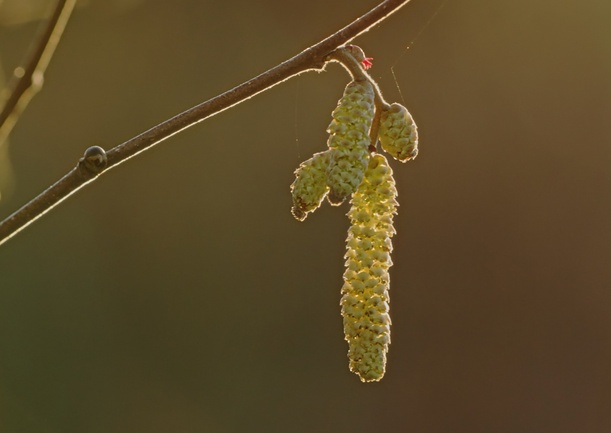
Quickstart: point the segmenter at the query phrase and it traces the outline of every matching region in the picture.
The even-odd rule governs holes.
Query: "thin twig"
[[[409,2],[409,0],[385,0],[350,24],[327,38],[305,50],[299,54],[254,78],[232,89],[186,111],[109,150],[106,155],[107,163],[103,165],[89,164],[87,157],[81,158],[78,164],[61,179],[17,211],[0,223],[0,245],[76,191],[105,172],[135,155],[197,123],[244,101],[292,77],[307,71],[320,70],[326,65],[328,53],[362,34]]]
[[[36,93],[41,90],[44,79],[44,74],[63,32],[74,7],[76,0],[58,0],[52,15],[40,35],[25,65],[14,69],[12,81],[9,86],[8,96],[0,113],[0,145],[6,140],[23,111]]]

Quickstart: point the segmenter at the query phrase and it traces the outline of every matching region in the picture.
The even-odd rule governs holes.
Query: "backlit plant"
[[[416,157],[418,152],[418,137],[416,125],[407,109],[398,103],[389,104],[385,102],[377,85],[366,71],[373,63],[358,46],[349,45],[338,48],[328,58],[340,62],[350,73],[352,78],[333,113],[329,128],[328,149],[303,162],[295,172],[296,178],[291,187],[293,202],[292,213],[300,222],[318,208],[326,197],[330,204],[339,205],[350,196],[351,207],[348,213],[351,225],[348,231],[346,259],[341,302],[345,338],[349,346],[348,356],[350,370],[358,375],[363,382],[379,381],[384,375],[390,339],[389,290],[392,244],[391,239],[395,232],[393,220],[398,204],[396,200],[397,194],[393,173],[385,157],[377,152],[378,139],[382,149],[401,162],[405,162]]]
[[[366,71],[373,63],[358,46],[345,44],[374,27],[406,4],[410,0],[382,0],[379,4],[346,26],[287,60],[248,80],[222,93],[196,105],[105,151],[99,146],[89,147],[75,165],[58,180],[0,222],[0,246],[75,193],[113,168],[161,142],[288,79],[309,71],[322,71],[332,60],[341,63],[349,72],[352,78],[332,115],[327,150],[317,153],[298,167],[295,180],[291,187],[293,199],[292,214],[301,221],[318,208],[325,198],[336,207],[349,198],[352,206],[348,214],[351,224],[347,241],[346,266],[341,304],[346,339],[349,344],[350,369],[359,375],[363,381],[379,381],[384,374],[390,335],[390,322],[388,298],[391,238],[394,233],[392,222],[397,206],[394,180],[386,159],[376,151],[378,139],[383,150],[403,163],[417,156],[417,130],[412,118],[402,105],[385,103],[377,85]],[[44,72],[74,5],[76,0],[57,0],[56,6],[30,57],[23,67],[16,68],[12,81],[0,105],[0,145],[7,137],[34,93],[40,90]]]

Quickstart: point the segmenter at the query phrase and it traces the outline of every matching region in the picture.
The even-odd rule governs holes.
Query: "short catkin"
[[[369,159],[369,152],[368,148],[371,141],[369,136],[374,114],[374,87],[368,80],[356,80],[349,83],[346,87],[344,93],[332,115],[333,119],[327,130],[330,135],[328,141],[329,153],[329,163],[327,171],[327,183],[330,189],[328,196],[329,202],[334,205],[339,205],[356,190],[363,178]]]
[[[358,375],[363,382],[379,381],[385,373],[386,357],[390,342],[389,289],[389,269],[392,264],[390,256],[392,249],[391,237],[395,234],[393,219],[398,204],[396,200],[397,193],[392,172],[385,157],[379,154],[373,154],[370,160],[363,180],[351,200],[352,206],[348,214],[351,224],[347,238],[346,266],[341,303],[345,337],[349,345],[348,357],[350,370]]]
[[[417,127],[411,115],[405,107],[397,103],[392,103],[390,107],[381,113],[379,133],[378,134],[382,149],[389,153],[394,158],[402,162],[406,162],[416,157],[418,153],[418,134]]]
[[[292,213],[297,220],[302,221],[306,218],[308,213],[312,212],[318,208],[329,190],[326,181],[329,151],[313,154],[313,157],[301,163],[295,173],[296,177],[290,188],[293,200]]]

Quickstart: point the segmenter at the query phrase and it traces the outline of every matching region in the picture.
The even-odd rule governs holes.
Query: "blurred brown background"
[[[111,171],[0,248],[0,431],[9,433],[246,432],[521,432],[611,432],[611,12],[610,1],[490,0],[445,1],[413,0],[407,7],[356,41],[375,61],[372,72],[390,101],[404,101],[421,128],[421,154],[414,163],[393,163],[400,196],[391,290],[393,333],[387,375],[380,384],[362,384],[348,369],[339,308],[347,207],[324,207],[300,224],[291,217],[289,186],[298,163],[324,148],[330,115],[348,77],[337,64],[289,81],[172,138]],[[69,170],[90,144],[111,148],[171,116],[236,85],[291,56],[343,26],[376,4],[376,0],[301,1],[91,0],[78,6],[49,68],[44,89],[35,97],[13,132],[8,149],[14,177],[3,185],[0,217],[5,217]],[[20,63],[41,21],[12,23],[6,10],[0,30],[0,56],[5,77]]]

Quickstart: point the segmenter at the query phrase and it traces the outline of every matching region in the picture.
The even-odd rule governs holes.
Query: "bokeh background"
[[[348,207],[323,207],[301,224],[291,217],[289,187],[297,164],[324,148],[330,114],[349,79],[341,67],[331,64],[324,73],[304,74],[180,134],[109,172],[0,248],[0,431],[9,433],[134,432],[373,432],[611,432],[611,3],[607,1],[518,0],[510,2],[482,0],[413,0],[407,7],[356,41],[375,61],[372,73],[390,101],[404,102],[419,123],[421,156],[406,165],[393,162],[400,200],[391,287],[393,331],[387,374],[380,383],[362,384],[348,369],[339,308]],[[353,20],[378,2],[371,0],[303,1],[92,0],[79,3],[47,72],[45,86],[28,107],[4,148],[1,218],[7,216],[69,170],[90,144],[111,148],[175,114],[232,87],[295,54]],[[5,77],[20,63],[52,1],[5,0],[0,7],[0,57]]]

